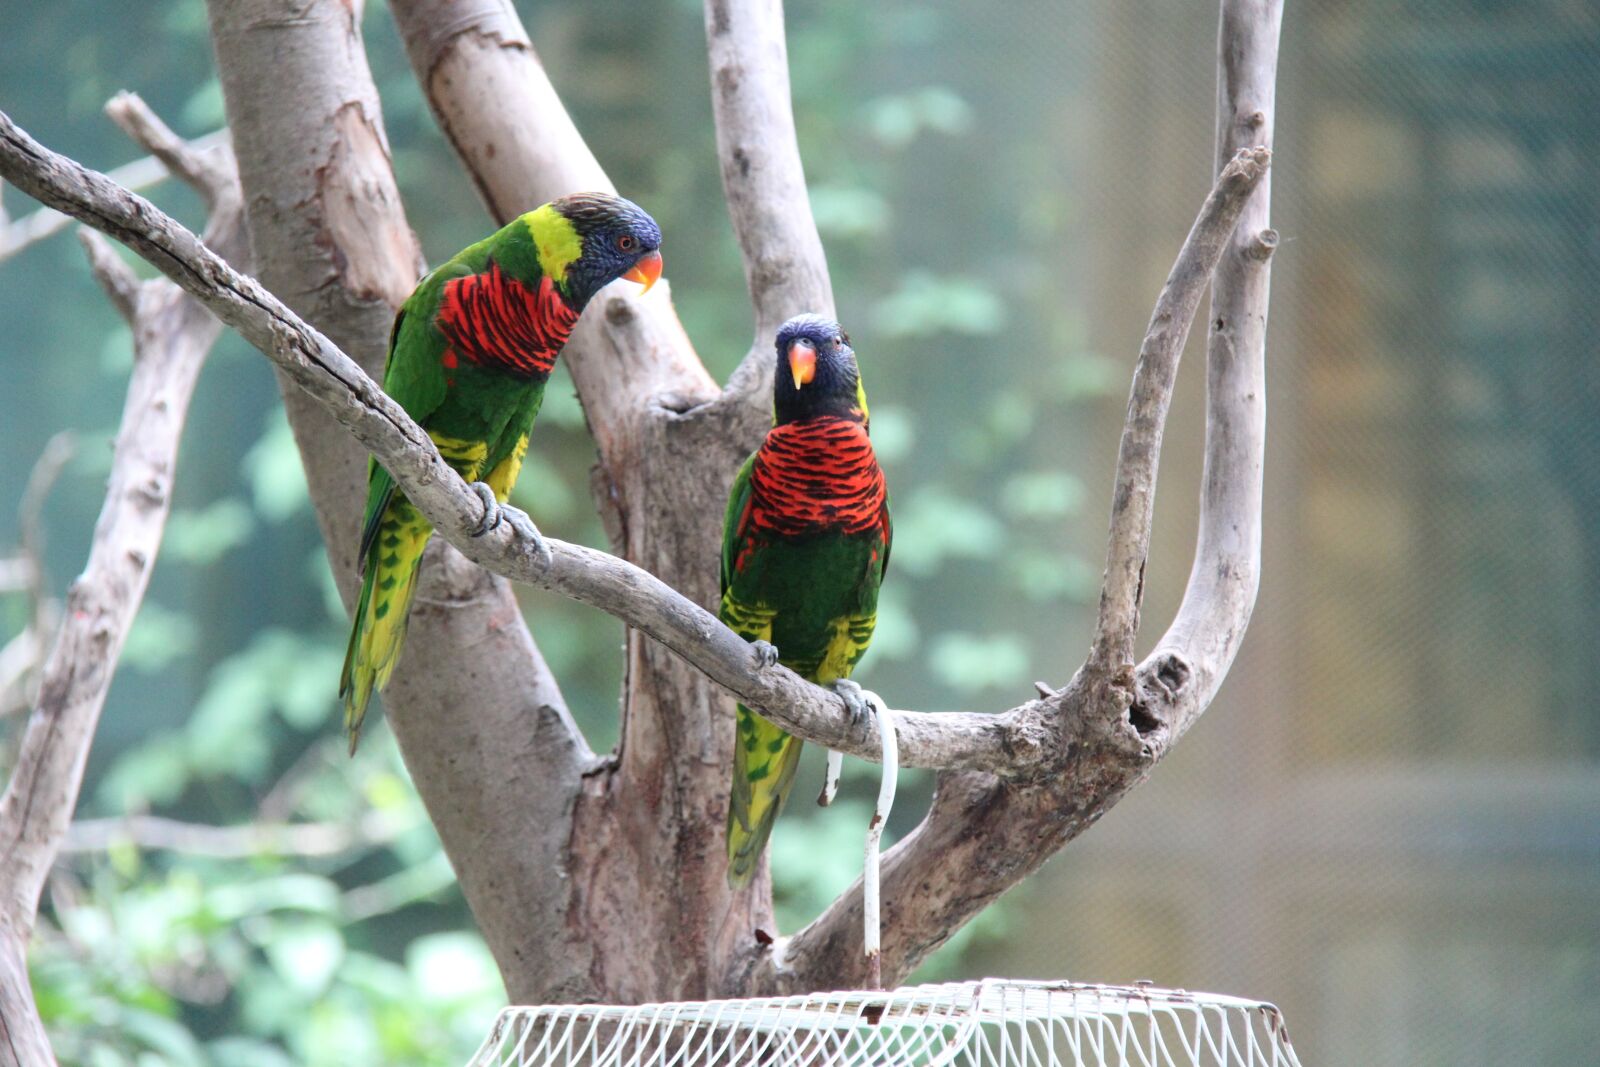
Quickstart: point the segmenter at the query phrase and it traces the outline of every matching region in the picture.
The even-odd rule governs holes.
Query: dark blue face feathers
[[[848,337],[837,322],[822,315],[808,313],[793,317],[779,328],[775,344],[777,360],[774,385],[774,404],[778,422],[784,423],[821,415],[832,415],[860,418],[858,391],[859,369]]]
[[[581,307],[601,288],[632,270],[640,260],[658,252],[662,241],[659,226],[649,214],[629,200],[608,193],[578,193],[553,201],[554,207],[573,224],[583,242],[583,255],[568,268],[568,299]]]

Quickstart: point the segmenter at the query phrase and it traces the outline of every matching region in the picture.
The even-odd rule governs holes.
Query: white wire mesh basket
[[[565,1005],[505,1008],[470,1067],[712,1067],[944,1067],[1045,1067],[1135,1065],[1142,1067],[1299,1067],[1280,1013],[1272,1004],[1226,996],[1153,988],[987,979],[976,982],[918,986],[878,992],[851,991],[776,998],[651,1004],[636,1006]]]

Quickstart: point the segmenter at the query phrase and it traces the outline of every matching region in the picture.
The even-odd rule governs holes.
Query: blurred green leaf
[[[176,510],[169,516],[162,549],[169,558],[200,566],[210,565],[226,553],[248,541],[254,530],[255,520],[250,508],[242,501],[235,498],[223,498],[200,510]]]
[[[183,739],[175,735],[168,735],[150,741],[121,755],[99,781],[95,791],[99,803],[108,810],[125,812],[146,810],[155,805],[170,804],[182,795],[191,778]]]
[[[966,133],[972,127],[973,113],[969,104],[951,88],[940,86],[931,86],[913,92],[880,97],[866,106],[865,115],[868,128],[875,138],[890,149],[903,149],[925,131],[954,135]]]
[[[919,575],[931,574],[945,558],[981,559],[993,556],[1005,542],[1005,530],[993,516],[973,502],[956,496],[945,487],[934,485],[914,490],[903,505],[896,505],[894,514],[895,536],[891,565]]]
[[[282,405],[273,407],[262,434],[244,457],[243,472],[251,488],[254,507],[267,521],[280,522],[310,507],[309,493],[300,456]]]
[[[99,369],[108,377],[125,377],[131,370],[133,363],[133,340],[131,330],[127,325],[121,324],[108,331],[102,339],[98,362]]]
[[[953,632],[939,635],[931,642],[927,658],[928,667],[941,681],[955,689],[968,692],[993,687],[1016,686],[1017,679],[1028,675],[1029,658],[1024,638],[1015,634],[980,634]]]
[[[1001,491],[1001,502],[1006,511],[1017,518],[1028,519],[1060,518],[1076,513],[1083,499],[1084,487],[1079,479],[1064,472],[1047,470],[1018,473],[1007,479]]]
[[[872,405],[870,417],[873,449],[880,463],[892,463],[908,457],[916,441],[915,418],[906,408],[895,405]]]
[[[1009,553],[1005,562],[1006,571],[1011,587],[1031,600],[1044,601],[1060,598],[1077,603],[1088,604],[1097,601],[1102,573],[1081,557],[1059,551],[1048,551],[1030,547]]]
[[[871,646],[867,655],[874,661],[906,659],[914,654],[919,641],[919,627],[907,601],[901,584],[889,582],[880,591],[877,612],[877,621]],[[895,557],[891,556],[891,564]]]
[[[1126,388],[1132,371],[1122,367],[1115,361],[1093,353],[1077,352],[1063,357],[1054,364],[1051,374],[1053,392],[1061,401],[1074,402],[1111,396]]]
[[[191,617],[175,612],[147,599],[142,605],[128,633],[120,663],[137,670],[152,672],[164,670],[177,660],[192,653],[196,644],[198,628]]]
[[[445,1002],[499,994],[503,988],[494,961],[483,941],[477,936],[452,932],[426,936],[413,941],[406,954],[406,966],[420,993],[429,1000]]]
[[[190,129],[205,131],[223,126],[226,121],[223,97],[220,82],[214,78],[210,78],[199,89],[192,93],[182,106],[180,113],[182,123]]]
[[[528,512],[537,523],[550,520],[561,521],[571,518],[576,510],[577,501],[565,482],[561,471],[539,452],[531,450],[525,458],[519,477],[512,494],[512,503]]]
[[[877,303],[876,316],[878,327],[888,337],[932,337],[947,333],[974,335],[988,335],[998,332],[1006,321],[1005,306],[989,284],[975,278],[959,276],[938,276],[923,270],[911,270],[901,276],[897,290]]]
[[[220,1067],[297,1067],[296,1063],[282,1048],[269,1042],[253,1038],[233,1036],[212,1041],[207,1046],[210,1061]]]
[[[320,997],[329,986],[345,955],[345,942],[338,929],[328,922],[303,921],[273,924],[270,935],[261,939],[266,956],[285,983],[298,993],[309,998]]]
[[[178,1065],[176,1067],[203,1067],[205,1060],[199,1045],[187,1029],[172,1019],[143,1010],[127,1008],[120,1013],[119,1024],[125,1034],[159,1055],[156,1064]]]
[[[336,915],[340,895],[338,886],[328,879],[308,874],[288,874],[251,881],[220,885],[208,890],[205,900],[209,909],[225,923],[278,911],[301,911],[327,915]]]
[[[883,233],[888,227],[891,213],[888,203],[877,191],[863,187],[826,184],[810,188],[810,202],[818,230],[824,235],[839,238],[863,238]]]

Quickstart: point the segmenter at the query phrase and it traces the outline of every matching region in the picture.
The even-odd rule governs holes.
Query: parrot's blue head
[[[659,250],[663,239],[659,227],[651,216],[631,201],[608,193],[580,193],[558,199],[550,205],[571,223],[582,243],[582,254],[567,267],[566,284],[568,300],[580,308],[601,288],[619,278],[641,283],[647,291],[661,275],[663,261]]]
[[[851,417],[865,422],[866,410],[856,358],[848,337],[836,321],[823,315],[807,313],[792,317],[780,327],[776,336],[777,365],[774,386],[774,407],[777,422],[784,423],[812,416],[829,414]]]

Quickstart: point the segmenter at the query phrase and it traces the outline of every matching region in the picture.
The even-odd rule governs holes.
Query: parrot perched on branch
[[[777,331],[773,429],[735,477],[725,520],[721,572],[721,618],[730,628],[755,644],[758,658],[767,665],[776,660],[809,680],[838,690],[854,716],[866,713],[861,688],[847,677],[866,651],[875,626],[879,588],[888,562],[892,533],[885,482],[868,437],[868,407],[853,349],[838,323],[818,315],[800,315],[788,321]],[[741,887],[751,878],[794,778],[802,743],[741,704],[737,709],[734,768],[727,831],[730,885]]]
[[[552,367],[585,305],[604,286],[620,277],[643,284],[647,291],[661,274],[660,229],[649,215],[630,201],[601,192],[563,197],[519,217],[488,238],[470,246],[424,277],[399,311],[391,333],[383,385],[385,390],[427,431],[443,457],[483,497],[485,513],[480,535],[509,520],[547,553],[528,516],[505,504],[517,476]],[[371,694],[386,685],[402,648],[418,567],[433,529],[375,460],[369,462],[369,485],[360,549],[362,582],[339,689],[352,754]]]

